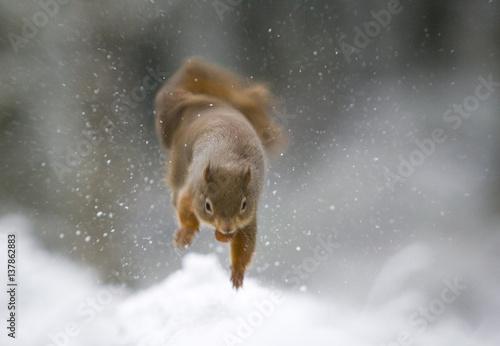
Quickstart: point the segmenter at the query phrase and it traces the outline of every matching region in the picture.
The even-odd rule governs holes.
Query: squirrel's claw
[[[174,238],[174,245],[180,248],[184,249],[189,245],[190,245],[194,237],[197,232],[197,230],[193,230],[185,227],[180,227],[176,232]]]
[[[239,289],[243,284],[244,273],[233,268],[231,270],[231,281],[235,289]]]

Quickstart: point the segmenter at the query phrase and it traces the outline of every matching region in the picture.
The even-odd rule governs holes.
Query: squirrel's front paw
[[[233,285],[233,287],[237,289],[241,287],[243,284],[244,272],[239,270],[234,269],[236,268],[231,268],[231,281]]]
[[[176,232],[174,238],[174,245],[180,248],[184,248],[189,245],[190,245],[197,231],[198,230],[194,230],[184,227],[180,227]]]

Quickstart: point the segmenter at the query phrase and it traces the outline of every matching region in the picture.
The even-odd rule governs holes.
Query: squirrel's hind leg
[[[231,242],[231,282],[233,283],[233,287],[237,289],[243,285],[243,280],[246,269],[250,262],[254,252],[256,243],[256,236],[257,228],[255,216],[254,219],[244,228],[237,231]]]

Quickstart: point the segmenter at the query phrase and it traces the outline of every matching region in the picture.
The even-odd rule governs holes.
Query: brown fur
[[[231,280],[235,289],[242,286],[244,274],[255,250],[257,226],[257,205],[264,181],[265,165],[264,150],[274,154],[283,148],[286,141],[285,136],[272,119],[269,112],[276,102],[269,91],[263,84],[247,84],[237,75],[197,58],[187,60],[180,70],[169,79],[156,96],[156,127],[161,144],[169,154],[168,173],[168,183],[171,189],[179,223],[174,239],[174,244],[183,248],[191,243],[198,230],[201,221],[216,228],[216,239],[225,242],[231,241]]]

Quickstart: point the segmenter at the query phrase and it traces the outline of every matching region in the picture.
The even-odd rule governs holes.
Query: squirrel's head
[[[203,172],[203,180],[201,192],[196,204],[196,213],[202,220],[211,225],[222,234],[231,235],[248,224],[255,214],[257,201],[255,195],[250,188],[252,177],[252,171],[250,166],[242,167],[237,167],[215,166],[208,163]]]

